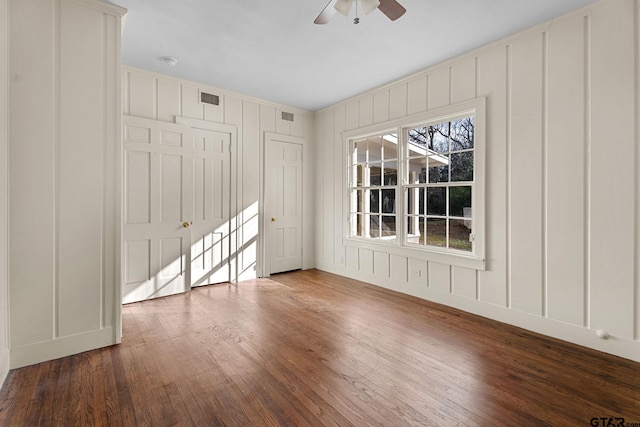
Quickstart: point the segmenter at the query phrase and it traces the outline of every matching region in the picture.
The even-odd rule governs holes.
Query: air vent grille
[[[219,96],[213,94],[202,92],[200,94],[200,99],[202,103],[210,104],[215,105],[219,105]]]
[[[294,120],[294,114],[289,112],[284,112],[283,110],[282,115],[282,120],[293,122]]]

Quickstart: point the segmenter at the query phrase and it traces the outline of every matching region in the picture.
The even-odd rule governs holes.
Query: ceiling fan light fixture
[[[354,0],[337,0],[336,4],[334,6],[335,9],[342,14],[347,17],[349,16],[352,6]]]
[[[380,1],[378,0],[359,0],[361,5],[362,11],[363,11],[365,15],[367,15],[374,11],[380,5]]]

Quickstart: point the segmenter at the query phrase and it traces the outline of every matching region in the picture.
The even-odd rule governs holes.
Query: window
[[[380,126],[365,133],[347,135],[348,157],[348,196],[349,220],[347,239],[351,245],[384,244],[404,251],[411,250],[432,259],[455,264],[455,258],[468,260],[461,264],[476,268],[484,268],[484,227],[483,196],[484,192],[483,153],[484,98]]]
[[[395,241],[397,237],[397,220],[396,213],[398,170],[398,156],[397,137],[389,134],[384,134],[355,140],[351,142],[352,161],[351,216],[352,236],[374,239],[382,239],[390,241]]]
[[[406,161],[405,174],[408,185],[404,186],[407,202],[406,243],[411,245],[439,247],[471,252],[473,240],[472,227],[472,195],[474,180],[474,115],[430,124],[406,130]]]

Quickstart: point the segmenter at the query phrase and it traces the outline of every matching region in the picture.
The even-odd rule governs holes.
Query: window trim
[[[479,270],[486,270],[485,248],[486,244],[486,222],[485,191],[486,169],[485,157],[486,147],[486,97],[480,97],[474,99],[442,107],[369,126],[349,131],[343,132],[344,165],[343,200],[344,221],[343,236],[343,244],[348,247],[353,247],[377,251],[384,251],[391,254]],[[397,212],[397,229],[401,233],[392,243],[378,240],[351,236],[350,193],[351,159],[350,146],[352,141],[378,135],[382,133],[395,133],[402,141],[402,148],[406,147],[406,133],[408,129],[430,123],[448,120],[473,115],[475,120],[474,139],[474,177],[472,197],[473,214],[474,252],[469,254],[453,249],[441,249],[436,247],[407,245],[405,232],[407,217],[407,211],[405,189],[410,185],[407,181],[405,173],[406,163],[406,150],[398,148],[398,180],[396,192],[396,206],[402,206],[402,212]]]

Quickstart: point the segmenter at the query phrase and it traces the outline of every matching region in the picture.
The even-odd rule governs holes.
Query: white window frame
[[[486,167],[485,163],[486,129],[486,99],[482,97],[390,121],[343,133],[343,145],[345,152],[345,181],[343,186],[345,218],[343,234],[343,244],[347,246],[377,251],[383,251],[387,253],[478,270],[486,270],[485,249],[485,185]],[[423,126],[427,124],[444,122],[466,116],[474,116],[474,176],[472,196],[473,252],[469,253],[459,250],[429,246],[407,245],[406,237],[408,211],[405,190],[409,184],[405,173],[407,156],[406,151],[408,129]],[[364,238],[351,235],[351,189],[350,182],[352,170],[350,146],[352,141],[379,135],[384,133],[397,134],[399,139],[398,154],[398,181],[396,189],[396,229],[399,234],[394,241]]]

